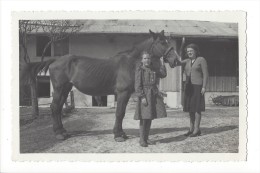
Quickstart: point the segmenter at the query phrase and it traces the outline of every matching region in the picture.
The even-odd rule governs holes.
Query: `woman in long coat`
[[[142,52],[142,61],[141,65],[136,68],[135,77],[135,91],[138,98],[136,109],[134,117],[135,120],[140,120],[140,146],[144,147],[148,147],[148,144],[152,145],[153,143],[148,138],[152,120],[158,118],[166,117],[166,111],[162,96],[159,91],[157,86],[159,83],[159,79],[166,77],[167,74],[163,58],[160,59],[160,67],[157,71],[152,67],[151,62],[151,56],[146,52]]]
[[[189,131],[184,135],[186,136],[194,137],[202,135],[201,134],[200,126],[201,116],[201,112],[205,111],[205,101],[204,94],[206,90],[205,89],[207,84],[208,76],[208,69],[206,60],[202,57],[200,55],[199,49],[197,45],[195,44],[190,44],[185,47],[187,57],[189,59],[181,60],[179,56],[178,60],[181,64],[185,65],[185,67],[184,71],[186,75],[186,80],[184,94],[184,102],[183,111],[185,112],[189,112],[190,120],[190,127]]]

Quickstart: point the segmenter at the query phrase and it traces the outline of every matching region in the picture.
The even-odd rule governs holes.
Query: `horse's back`
[[[50,67],[50,73],[55,81],[60,83],[60,85],[66,82],[72,83],[77,89],[86,94],[93,95],[99,95],[112,94],[114,91],[116,75],[117,75],[117,64],[110,60],[102,59],[97,59],[88,57],[71,55],[67,55],[62,57],[53,63]]]
[[[58,71],[63,72],[70,73],[70,70],[76,70],[72,68],[78,68],[82,66],[86,67],[86,70],[88,70],[88,67],[91,66],[95,68],[102,67],[108,67],[108,66],[112,67],[112,68],[116,66],[112,61],[105,59],[101,59],[93,58],[85,56],[79,56],[73,55],[67,54],[69,55],[65,55],[59,58],[55,61],[49,66],[50,71]]]

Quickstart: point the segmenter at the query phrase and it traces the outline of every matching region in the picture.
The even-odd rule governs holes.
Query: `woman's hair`
[[[185,53],[187,57],[187,50],[188,48],[192,48],[196,53],[197,58],[199,55],[200,57],[200,53],[199,48],[196,44],[192,43],[188,45],[185,47]]]

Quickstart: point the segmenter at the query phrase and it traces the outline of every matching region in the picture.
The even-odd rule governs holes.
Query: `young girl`
[[[141,65],[136,68],[135,77],[135,91],[138,97],[138,99],[134,117],[135,120],[140,120],[140,146],[144,147],[148,147],[148,144],[152,145],[153,143],[148,138],[152,120],[158,118],[166,117],[166,110],[164,105],[163,98],[160,94],[156,84],[159,84],[159,78],[163,78],[167,75],[165,66],[163,58],[160,59],[160,66],[158,70],[155,70],[151,63],[151,57],[148,52],[142,52],[142,58]]]

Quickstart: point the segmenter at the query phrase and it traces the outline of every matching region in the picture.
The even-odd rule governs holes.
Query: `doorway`
[[[107,96],[92,96],[92,106],[102,107],[106,107],[107,105]]]

